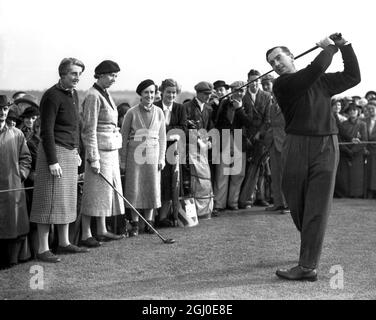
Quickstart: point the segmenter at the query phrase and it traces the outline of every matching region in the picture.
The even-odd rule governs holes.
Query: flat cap
[[[263,78],[262,76],[261,83],[269,81],[274,81],[274,79],[275,79],[273,75],[269,74],[265,75]]]
[[[119,66],[116,62],[109,60],[105,60],[101,62],[94,70],[96,75],[111,73],[115,73],[120,71],[120,67]]]
[[[245,85],[247,83],[244,81],[236,81],[232,83],[231,83],[230,87],[233,89],[237,89]]]
[[[194,88],[196,92],[201,92],[212,93],[213,91],[213,85],[211,83],[204,81],[197,83]]]

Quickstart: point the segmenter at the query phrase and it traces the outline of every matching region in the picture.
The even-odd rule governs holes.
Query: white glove
[[[334,41],[328,37],[325,37],[325,38],[321,40],[317,43],[315,44],[318,46],[324,49],[328,46],[331,45],[335,45]]]
[[[97,174],[100,172],[100,164],[99,160],[96,160],[92,162],[91,161],[90,165],[93,172]]]

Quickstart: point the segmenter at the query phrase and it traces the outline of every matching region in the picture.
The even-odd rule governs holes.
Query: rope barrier
[[[350,145],[354,144],[352,145],[365,144],[376,144],[376,141],[360,141],[358,142],[339,142],[339,145]]]
[[[358,142],[340,142],[337,144],[342,145],[351,145],[368,144],[372,145],[376,144],[376,141],[360,141]],[[32,190],[35,188],[33,187],[28,187],[26,188],[22,188],[10,189],[0,190],[0,193],[10,192],[14,192],[26,190]],[[80,180],[79,179],[78,184],[84,183],[84,180]],[[121,177],[124,177],[124,175],[121,175]],[[206,178],[201,178],[204,179]]]

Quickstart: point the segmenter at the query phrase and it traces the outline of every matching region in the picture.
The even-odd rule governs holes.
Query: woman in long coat
[[[86,152],[86,160],[90,163],[85,166],[85,181],[83,189],[83,194],[81,206],[82,222],[82,237],[79,245],[90,247],[98,247],[101,241],[106,241],[122,239],[124,235],[117,235],[108,231],[106,227],[106,217],[124,214],[124,206],[123,201],[113,189],[97,174],[100,172],[110,181],[112,182],[117,190],[122,192],[119,164],[118,151],[122,145],[120,132],[117,126],[118,116],[117,108],[112,98],[106,90],[115,82],[118,73],[120,69],[117,63],[109,60],[105,60],[96,67],[94,76],[97,80],[95,84],[89,90],[83,103],[82,138]],[[91,217],[97,217],[97,240],[92,235],[90,227]]]
[[[7,192],[2,192],[9,189],[21,189],[23,186],[23,182],[29,174],[31,163],[31,157],[27,146],[25,137],[20,130],[14,127],[8,127],[6,120],[9,110],[9,101],[5,95],[0,95],[0,191],[0,224],[0,269],[7,268],[18,263],[21,260],[28,260],[30,253],[21,256],[23,247],[26,245],[26,236],[29,231],[29,222],[26,204],[25,194],[23,190]]]
[[[153,105],[156,89],[156,85],[152,80],[148,79],[141,82],[138,86],[136,91],[141,97],[140,103],[129,110],[124,119],[121,130],[123,139],[123,147],[121,150],[121,168],[125,170],[125,196],[132,205],[138,209],[142,209],[145,219],[152,224],[153,214],[153,209],[161,207],[161,187],[160,183],[161,171],[165,165],[166,138],[165,119],[162,109]],[[132,229],[129,236],[137,236],[139,227],[138,223],[139,219],[138,215],[132,211]]]
[[[78,95],[75,89],[81,75],[85,68],[82,62],[74,58],[64,58],[59,66],[59,72],[60,78],[59,82],[44,93],[40,105],[41,129],[40,133],[41,141],[38,148],[36,167],[36,174],[30,221],[37,224],[39,245],[37,257],[41,261],[53,263],[60,262],[60,258],[50,251],[48,238],[51,224],[57,224],[59,245],[55,253],[64,254],[87,252],[87,248],[80,248],[70,243],[69,236],[69,223],[74,222],[77,216],[77,190],[78,166],[82,163],[78,153],[79,137],[79,130]]]
[[[350,145],[340,145],[340,159],[337,171],[336,179],[335,192],[335,197],[363,197],[364,191],[364,156],[366,151],[364,144],[354,144]],[[340,142],[350,138],[354,139],[356,138],[362,141],[367,141],[367,135],[365,122],[359,119],[359,109],[355,104],[351,104],[347,110],[349,117],[348,119],[340,124],[341,127]],[[346,137],[344,140],[344,133]]]

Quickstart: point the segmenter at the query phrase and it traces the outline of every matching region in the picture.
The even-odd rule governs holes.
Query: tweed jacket
[[[187,114],[187,120],[190,120],[197,121],[197,129],[204,129],[208,131],[213,128],[212,113],[213,112],[212,108],[209,104],[205,103],[202,113],[201,111],[197,101],[196,98],[195,98],[190,101],[184,104],[183,106],[185,107]]]
[[[101,159],[100,158],[98,150],[113,150],[120,149],[122,145],[121,135],[117,126],[118,116],[117,108],[110,95],[108,95],[109,102],[106,98],[98,89],[93,86],[89,89],[83,102],[82,119],[82,131],[81,135],[86,151],[87,159],[91,162]]]
[[[286,136],[285,129],[285,121],[282,112],[275,99],[272,99],[273,103],[271,104],[270,111],[270,119],[271,123],[269,128],[267,129],[264,140],[266,145],[269,149],[274,143],[274,146],[278,152],[282,152],[282,147]]]
[[[270,124],[270,109],[272,101],[271,94],[260,89],[256,92],[256,98],[254,102],[248,90],[243,98],[243,105],[246,113],[250,116],[252,120],[252,124],[250,128],[248,128],[248,137],[251,138],[258,132],[263,136],[266,132],[267,129]]]

